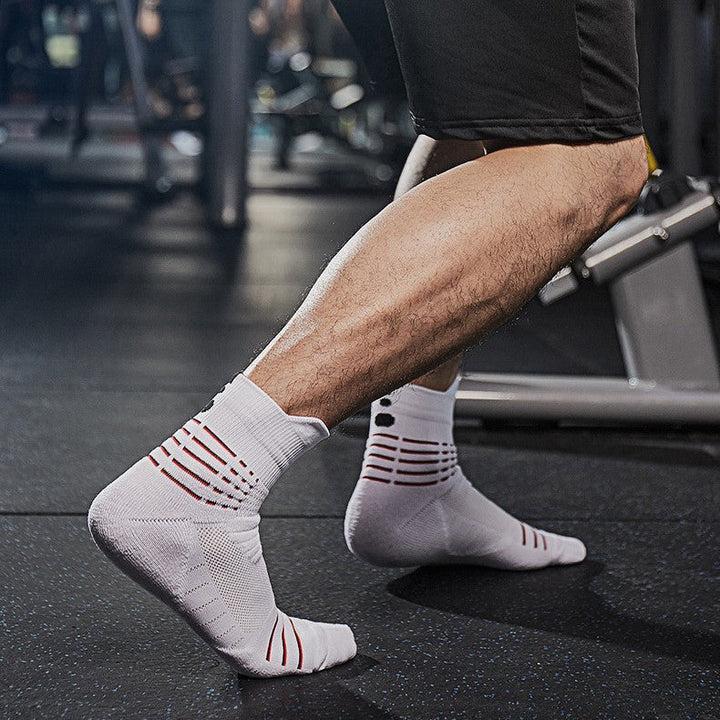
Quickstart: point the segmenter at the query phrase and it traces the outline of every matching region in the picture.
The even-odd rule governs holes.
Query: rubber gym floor
[[[266,502],[261,532],[279,607],[301,616],[349,623],[355,630],[360,654],[346,666],[308,677],[262,681],[238,678],[164,606],[118,572],[95,547],[86,529],[85,510],[100,489],[188,418],[277,331],[332,252],[388,199],[383,193],[321,192],[291,185],[280,192],[258,189],[249,196],[247,236],[236,255],[206,228],[200,203],[184,190],[157,207],[140,208],[123,188],[36,187],[33,192],[0,191],[2,226],[0,277],[0,450],[1,716],[5,718],[433,718],[720,718],[718,567],[720,439],[713,428],[593,429],[460,423],[456,433],[465,472],[480,489],[520,518],[550,530],[580,535],[590,550],[586,563],[529,573],[505,573],[478,568],[377,569],[354,558],[344,546],[341,519],[361,462],[368,415],[360,413],[299,462]],[[623,374],[608,298],[602,290],[587,288],[547,309],[535,304],[467,355],[472,370]],[[716,328],[720,317],[719,286],[709,283],[708,292]]]

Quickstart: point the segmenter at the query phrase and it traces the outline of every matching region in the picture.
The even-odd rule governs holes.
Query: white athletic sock
[[[100,493],[89,510],[89,528],[98,546],[127,574],[178,612],[205,641],[241,674],[258,677],[308,673],[344,662],[355,656],[356,648],[352,632],[348,626],[313,622],[288,616],[277,608],[264,561],[258,529],[260,507],[275,481],[294,459],[328,435],[327,427],[318,419],[288,416],[269,396],[240,374],[202,411]]]
[[[450,563],[477,564],[496,568],[522,570],[583,561],[587,552],[581,540],[538,530],[514,518],[472,487],[458,465],[452,434],[452,420],[457,381],[447,392],[439,392],[409,384],[372,404],[371,425],[362,471],[345,516],[345,535],[348,546],[353,553],[371,563],[382,566],[409,566]]]

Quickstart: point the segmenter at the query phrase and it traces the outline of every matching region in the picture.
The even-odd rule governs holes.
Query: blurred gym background
[[[328,0],[272,0],[204,3],[199,0],[51,0],[2,0],[0,19],[0,163],[2,188],[17,189],[23,185],[95,183],[118,186],[136,182],[149,200],[159,201],[179,188],[191,188],[205,198],[210,225],[236,229],[244,224],[247,154],[262,160],[250,169],[249,187],[342,188],[388,191],[396,177],[413,137],[403,97],[373,96],[350,41]]]
[[[244,225],[246,188],[345,189],[390,192],[413,137],[403,97],[374,95],[349,39],[328,0],[2,0],[0,7],[0,186],[3,190],[68,185],[136,186],[148,201],[160,202],[179,189],[192,189],[202,198],[211,227],[238,228]],[[694,175],[720,176],[720,52],[717,41],[720,13],[717,0],[638,0],[637,21],[644,115],[648,137],[662,167]]]

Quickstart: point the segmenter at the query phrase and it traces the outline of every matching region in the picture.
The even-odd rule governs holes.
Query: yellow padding
[[[649,175],[652,175],[655,171],[659,169],[659,165],[655,156],[650,146],[646,136],[644,136],[646,150],[648,162]]]

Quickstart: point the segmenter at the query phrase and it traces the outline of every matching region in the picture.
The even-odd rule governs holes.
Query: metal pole
[[[148,100],[148,91],[143,66],[143,55],[139,39],[136,32],[133,11],[130,0],[116,0],[118,19],[124,43],[132,87],[134,103],[138,121],[141,127],[147,124],[152,117],[152,112]]]
[[[143,55],[140,41],[135,29],[134,15],[130,0],[116,0],[118,19],[122,34],[131,81],[139,136],[143,152],[145,168],[145,186],[151,193],[165,193],[173,186],[166,174],[159,140],[148,135],[147,126],[153,121],[153,113],[148,101],[148,89],[144,71]]]
[[[247,134],[249,110],[248,86],[249,78],[249,31],[248,16],[252,0],[215,0],[212,4],[208,120],[204,164],[207,185],[209,214],[212,223],[222,228],[242,228],[245,223],[246,169],[247,161]]]

